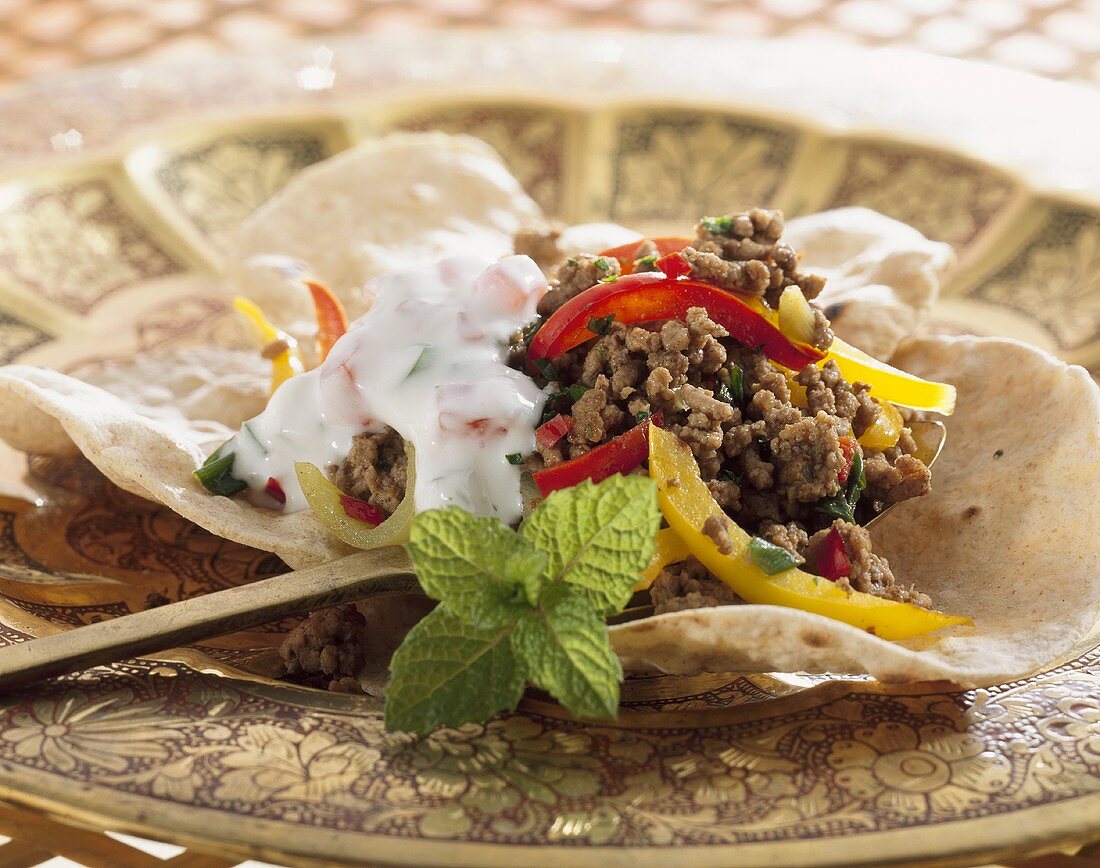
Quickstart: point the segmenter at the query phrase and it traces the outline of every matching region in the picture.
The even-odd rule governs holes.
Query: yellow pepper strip
[[[685,560],[690,554],[689,550],[675,531],[670,528],[665,528],[657,532],[655,550],[650,562],[642,573],[642,581],[635,586],[635,591],[648,589],[666,566]]]
[[[862,447],[867,450],[880,451],[891,448],[897,444],[904,426],[904,420],[895,406],[887,401],[877,401],[879,408],[879,413],[874,423],[865,430],[858,440]]]
[[[280,349],[271,356],[272,368],[272,379],[270,389],[271,394],[286,380],[304,371],[304,366],[295,339],[269,322],[258,305],[245,297],[239,296],[233,300],[234,310],[245,320],[258,343],[265,349],[273,347],[277,348],[285,344],[285,348]]]
[[[882,400],[913,409],[933,411],[945,415],[953,413],[956,400],[956,387],[947,384],[924,380],[893,367],[836,338],[833,342],[824,361],[835,360],[842,374],[849,383],[860,381],[870,384],[874,396]]]
[[[295,470],[303,491],[311,509],[334,536],[351,546],[361,549],[371,549],[387,545],[397,545],[408,541],[410,528],[415,509],[413,493],[415,485],[415,463],[411,446],[406,443],[406,451],[409,457],[409,469],[405,497],[394,512],[379,525],[374,526],[347,515],[341,503],[342,491],[330,481],[324,472],[315,465],[307,462],[295,462]]]
[[[882,638],[892,640],[909,638],[953,625],[972,623],[969,618],[953,616],[912,605],[883,599],[866,593],[849,591],[830,581],[792,568],[769,577],[748,558],[749,535],[730,521],[728,528],[734,551],[725,555],[701,529],[708,518],[723,513],[699,475],[698,467],[689,449],[676,435],[651,425],[649,472],[658,485],[659,502],[666,521],[684,542],[688,550],[712,572],[749,603],[785,606],[823,615],[869,631]]]

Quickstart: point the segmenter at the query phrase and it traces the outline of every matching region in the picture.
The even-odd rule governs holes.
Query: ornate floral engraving
[[[794,152],[798,134],[792,129],[684,111],[661,111],[658,117],[621,120],[614,158],[611,218],[626,223],[645,220],[692,222],[704,213],[718,213],[771,203]]]
[[[300,170],[330,155],[322,138],[303,130],[287,134],[231,135],[172,156],[156,170],[155,177],[175,204],[203,235],[220,249],[225,250],[231,241],[233,231],[245,217],[279,190]]]
[[[22,354],[52,339],[50,335],[34,326],[24,322],[8,314],[0,313],[0,363],[6,363],[14,361]]]
[[[1071,350],[1100,338],[1100,215],[1092,211],[1076,209],[1055,209],[1046,223],[1023,249],[999,271],[970,293],[973,297],[1015,310],[1043,325],[1053,336],[1063,350]]]
[[[7,272],[9,282],[25,288],[73,313],[86,314],[103,298],[135,282],[180,272],[184,267],[152,239],[116,197],[112,187],[104,180],[92,181],[33,192],[0,211],[0,268]]]
[[[930,238],[947,242],[959,249],[971,243],[985,226],[1007,202],[1013,193],[1012,183],[1001,173],[975,162],[945,154],[921,151],[903,146],[860,143],[852,146],[847,156],[840,180],[827,206],[863,205],[912,225]]]

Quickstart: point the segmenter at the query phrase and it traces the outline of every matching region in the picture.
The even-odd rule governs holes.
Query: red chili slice
[[[832,581],[851,575],[851,563],[844,545],[843,540],[837,528],[831,528],[826,536],[817,558],[817,571],[819,575]]]
[[[574,420],[572,416],[559,414],[537,428],[535,434],[536,442],[540,448],[548,448],[553,446],[573,428]]]
[[[648,272],[625,276],[611,282],[598,284],[569,300],[546,321],[533,338],[528,349],[528,362],[547,358],[552,359],[592,338],[588,320],[613,314],[618,322],[630,324],[666,319],[683,319],[690,307],[704,307],[712,319],[724,327],[734,339],[749,347],[759,347],[767,357],[792,370],[799,371],[823,358],[825,354],[812,346],[791,341],[781,330],[739,297],[706,282],[682,277],[673,278],[661,273]]]
[[[285,492],[278,480],[273,477],[269,477],[264,488],[265,492],[280,504],[285,504],[287,499]]]
[[[692,243],[692,239],[684,237],[661,237],[648,239],[640,239],[602,251],[599,256],[616,258],[619,262],[621,274],[633,274],[636,252],[640,246],[648,240],[656,246],[658,256],[662,257],[672,253],[681,251]]]
[[[329,289],[321,284],[311,281],[305,281],[314,302],[318,327],[317,340],[319,361],[324,361],[332,347],[340,337],[347,332],[348,326],[346,314],[341,303]]]
[[[340,503],[346,515],[352,518],[373,526],[379,526],[388,516],[387,512],[378,507],[345,494],[341,494]]]
[[[841,452],[845,462],[844,467],[838,475],[838,480],[841,485],[846,484],[850,475],[851,470],[856,447],[856,441],[843,435],[839,440]]]
[[[532,476],[540,492],[544,497],[557,490],[571,487],[587,479],[597,483],[617,473],[625,473],[637,467],[649,457],[649,421],[661,428],[662,422],[660,414],[655,414],[620,436],[599,446],[580,456],[547,469],[536,472]]]

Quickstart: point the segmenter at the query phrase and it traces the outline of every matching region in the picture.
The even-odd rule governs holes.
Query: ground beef
[[[683,562],[670,565],[661,572],[650,588],[650,593],[656,614],[708,607],[735,604],[743,602],[726,584],[711,575],[707,569],[692,556]]]
[[[514,237],[514,254],[530,256],[542,269],[548,269],[558,261],[561,253],[558,244],[562,231],[561,227],[557,225],[543,228],[525,228],[517,232]]]
[[[901,453],[891,465],[885,454],[879,453],[865,458],[864,467],[867,479],[867,496],[883,504],[891,504],[928,494],[931,490],[931,471],[918,457]]]
[[[311,614],[288,634],[279,650],[285,673],[290,676],[303,676],[322,680],[330,690],[345,692],[359,692],[357,676],[366,661],[362,639],[366,621],[353,604],[322,610]]]
[[[538,313],[544,316],[550,315],[568,300],[604,279],[621,274],[619,262],[615,258],[584,254],[574,257],[570,257],[552,270],[549,289],[538,304]]]
[[[898,584],[886,560],[873,552],[869,532],[862,526],[837,520],[829,528],[821,530],[811,538],[806,548],[807,556],[813,561],[815,550],[834,528],[840,535],[851,565],[851,574],[838,580],[837,584],[846,589],[864,592],[895,601],[910,602],[927,608],[932,604],[929,596]]]
[[[347,494],[370,503],[389,513],[393,512],[404,497],[407,481],[407,458],[402,438],[392,429],[387,429],[383,434],[366,433],[355,436],[348,457],[331,473],[334,484]]]
[[[724,286],[762,296],[770,306],[776,307],[781,293],[787,286],[798,285],[807,299],[815,299],[824,286],[824,279],[815,275],[800,273],[797,253],[780,239],[785,223],[780,211],[755,208],[745,212],[718,218],[705,218],[696,226],[693,250],[688,258],[700,276],[707,274]],[[724,269],[717,260],[741,264],[731,269]],[[750,270],[752,274],[751,280],[743,275]],[[743,285],[734,285],[733,281],[740,281]]]
[[[800,564],[806,562],[802,553],[808,545],[809,539],[805,529],[795,522],[784,524],[773,522],[764,522],[758,530],[758,535],[770,542],[787,550],[796,560]]]

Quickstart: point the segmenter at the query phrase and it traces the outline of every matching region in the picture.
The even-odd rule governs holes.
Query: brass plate
[[[438,128],[470,132],[492,141],[543,205],[568,220],[615,218],[655,230],[711,210],[762,203],[796,214],[849,203],[874,206],[956,246],[961,256],[934,327],[1022,336],[1072,360],[1100,369],[1100,172],[1093,159],[1100,131],[1085,127],[1056,159],[1043,136],[1045,116],[1097,117],[1096,97],[1035,79],[938,60],[686,37],[470,34],[336,43],[327,73],[308,48],[190,68],[103,69],[0,97],[0,358],[77,369],[153,347],[235,339],[220,271],[236,223],[306,165],[385,130]],[[277,683],[273,651],[287,625],[279,624],[154,658],[101,669],[0,700],[0,797],[69,820],[276,860],[443,864],[819,864],[912,861],[954,865],[1048,850],[1100,836],[1100,652],[1094,639],[1031,680],[954,694],[934,684],[888,689],[864,680],[796,676],[635,677],[627,681],[617,724],[575,722],[535,695],[512,716],[419,740],[383,733],[376,702]],[[6,644],[281,572],[277,559],[214,537],[168,511],[113,488],[81,459],[30,461],[5,450],[0,455],[0,641]],[[966,122],[983,97],[982,125]]]

